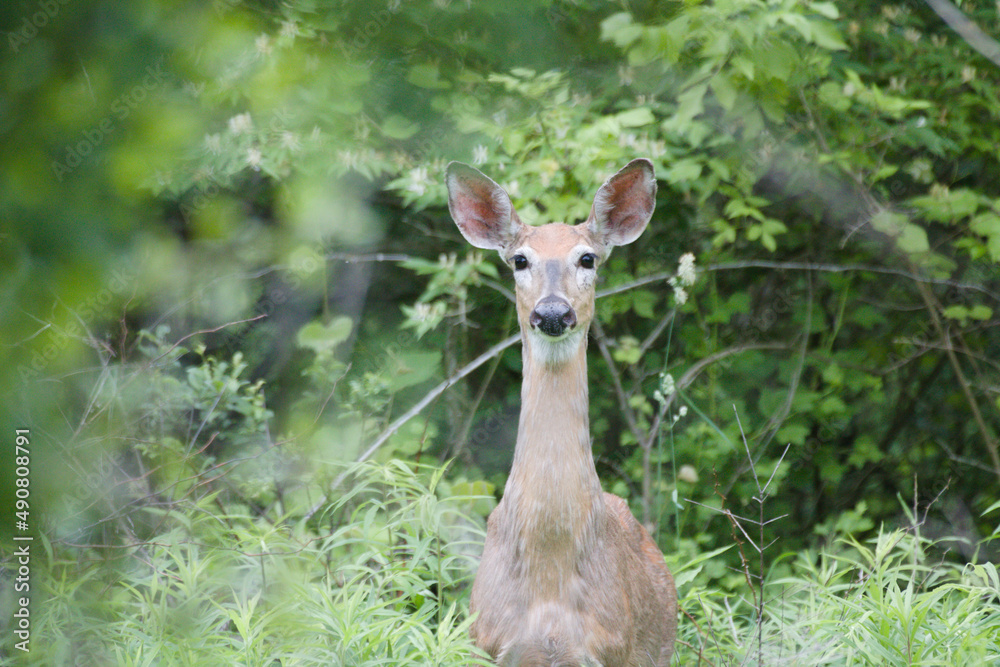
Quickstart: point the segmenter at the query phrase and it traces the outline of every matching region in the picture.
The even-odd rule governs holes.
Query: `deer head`
[[[514,270],[518,316],[526,347],[530,348],[532,358],[550,364],[565,362],[583,343],[593,315],[597,269],[614,247],[630,243],[640,236],[650,219],[655,205],[656,183],[652,164],[647,159],[635,159],[604,183],[596,193],[588,220],[576,225],[555,223],[534,227],[523,224],[514,210],[508,195],[501,186],[477,170],[465,164],[454,162],[449,165],[446,178],[449,194],[449,209],[462,234],[474,246],[498,251],[506,264]]]

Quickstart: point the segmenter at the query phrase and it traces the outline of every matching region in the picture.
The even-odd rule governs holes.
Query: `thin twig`
[[[516,297],[514,293],[498,282],[487,278],[480,278],[482,283],[498,292],[502,295],[509,301],[516,304]]]
[[[919,283],[940,285],[979,292],[988,296],[995,301],[1000,302],[1000,295],[980,285],[947,279],[941,279],[924,276],[912,271],[871,265],[853,264],[838,265],[803,262],[783,262],[767,260],[748,260],[739,262],[731,262],[707,265],[698,271],[720,271],[756,268],[797,271],[812,271],[828,273],[865,272],[899,276]],[[647,276],[610,288],[597,292],[598,298],[625,292],[644,285],[668,280],[676,272],[670,271]]]
[[[927,4],[971,47],[1000,68],[1000,44],[981,29],[960,10],[947,0],[926,0]]]
[[[639,348],[640,352],[640,356],[645,354],[648,349],[652,346],[663,332],[673,321],[676,314],[676,309],[671,309],[660,321],[641,344]]]
[[[954,371],[960,387],[973,414],[974,420],[979,430],[991,459],[994,473],[1000,480],[1000,447],[985,422],[976,398],[966,377],[955,353],[950,334],[942,323],[938,313],[939,304],[930,289],[925,285],[920,285],[920,293],[926,305],[935,329],[940,336],[948,359]]]
[[[838,265],[803,262],[785,262],[766,260],[749,260],[738,262],[732,262],[708,265],[700,270],[709,271],[717,271],[756,268],[803,271],[814,271],[828,273],[867,272],[899,276],[919,283],[941,285],[980,292],[1000,303],[1000,296],[980,285],[947,279],[940,279],[922,275],[912,271],[871,265],[853,264]]]
[[[609,369],[613,388],[619,404],[619,411],[624,417],[629,429],[642,449],[642,485],[641,500],[644,524],[648,525],[651,519],[651,497],[652,493],[651,474],[651,448],[652,438],[647,438],[637,423],[635,412],[630,405],[622,384],[620,375],[609,350],[603,328],[598,320],[594,319],[591,326],[600,352]]]
[[[690,367],[675,383],[675,391],[666,397],[655,417],[649,432],[650,445],[656,434],[662,421],[680,392],[688,386],[710,365],[732,355],[752,350],[777,349],[788,349],[789,345],[782,343],[752,343],[730,347],[702,359]]]
[[[764,450],[777,434],[781,426],[789,416],[803,371],[808,349],[809,335],[812,325],[813,294],[811,277],[810,275],[804,329],[802,335],[802,340],[795,370],[792,372],[786,397],[780,411],[770,419],[767,428],[768,434],[761,442],[760,451]],[[757,463],[751,458],[751,464]]]
[[[597,343],[599,350],[609,369],[615,393],[618,399],[621,411],[630,430],[639,442],[643,441],[643,434],[636,421],[634,411],[628,403],[628,397],[625,392],[622,384],[620,375],[607,345],[607,339],[602,326],[598,320],[594,319],[591,324],[595,342]]]
[[[393,435],[407,422],[423,410],[428,405],[445,391],[474,370],[520,340],[520,333],[508,337],[490,348],[470,362],[457,372],[439,384],[406,412],[389,425],[375,440],[355,461],[359,463],[367,460]],[[312,507],[306,515],[308,519],[325,504],[330,493],[336,491],[351,471],[343,471],[334,481],[328,494]]]

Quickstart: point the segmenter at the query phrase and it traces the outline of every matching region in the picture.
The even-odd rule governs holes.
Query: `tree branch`
[[[446,390],[477,368],[520,340],[520,334],[514,334],[496,344],[467,364],[457,372],[438,385],[402,415],[390,424],[355,461],[359,463],[368,459],[393,435],[407,422],[419,413]],[[306,518],[310,518],[328,500],[329,492],[307,512]],[[345,471],[336,478],[331,486],[330,493],[337,490],[349,473]]]
[[[930,289],[925,285],[920,285],[920,291],[932,320],[935,329],[941,337],[944,348],[966,400],[973,414],[973,418],[980,432],[992,462],[994,472],[1000,480],[1000,447],[985,422],[977,401],[965,376],[953,347],[951,336],[942,323],[938,313],[939,305]]]
[[[947,0],[926,0],[927,4],[971,47],[1000,68],[1000,44],[981,29],[960,10]]]
[[[802,262],[784,262],[768,260],[748,260],[739,262],[731,262],[707,265],[698,271],[719,271],[755,268],[833,273],[858,272],[866,272],[903,277],[918,283],[940,285],[979,292],[1000,303],[1000,295],[980,285],[947,279],[932,278],[912,271],[872,265],[852,264],[843,265]],[[671,271],[647,276],[624,284],[602,290],[597,293],[598,298],[622,293],[647,284],[665,281],[676,274]]]

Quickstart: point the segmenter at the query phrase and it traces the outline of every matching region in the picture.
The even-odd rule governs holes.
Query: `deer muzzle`
[[[529,325],[534,329],[539,330],[550,337],[559,337],[577,324],[577,316],[571,305],[563,298],[550,295],[540,300],[529,315]]]

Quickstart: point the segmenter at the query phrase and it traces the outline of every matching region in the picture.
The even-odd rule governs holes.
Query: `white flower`
[[[488,150],[484,145],[480,144],[474,147],[473,152],[473,163],[476,165],[481,165],[486,163],[488,159]]]
[[[621,86],[628,86],[632,84],[634,79],[634,73],[631,67],[624,65],[619,65],[618,70],[618,78]]]
[[[337,159],[339,163],[346,165],[348,169],[355,169],[358,158],[354,151],[348,150],[339,150],[337,153]]]
[[[221,136],[217,133],[215,134],[206,134],[204,139],[206,148],[214,155],[218,155],[221,151]]]
[[[298,150],[301,146],[298,135],[294,132],[285,130],[281,133],[280,142],[281,146],[289,150]]]
[[[228,124],[229,130],[235,134],[249,133],[253,128],[253,124],[251,116],[249,112],[245,113],[239,114],[229,119]]]
[[[262,154],[258,147],[251,147],[247,153],[247,164],[255,170],[259,170],[262,159]]]
[[[677,476],[679,480],[690,483],[695,483],[699,481],[699,477],[695,468],[688,464],[686,464],[681,466],[678,470]]]
[[[684,305],[688,298],[688,294],[686,290],[678,285],[674,285],[674,294],[677,305]]]
[[[283,37],[293,39],[300,34],[299,27],[295,21],[286,21],[282,23],[279,34]]]
[[[679,281],[680,285],[687,287],[691,286],[696,282],[695,257],[693,253],[687,252],[680,257],[677,273],[677,277]]]
[[[199,97],[203,92],[206,86],[207,85],[203,82],[197,84],[191,81],[185,81],[183,87],[185,92],[194,97]]]
[[[672,375],[668,373],[664,374],[661,373],[661,381],[659,387],[654,390],[653,394],[653,398],[661,404],[665,404],[670,396],[674,394],[675,390],[675,383]]]
[[[255,48],[258,53],[262,55],[267,55],[271,53],[272,47],[270,41],[270,37],[266,34],[262,34],[255,39]]]
[[[253,45],[257,52],[263,56],[265,56],[271,53],[271,38],[266,35],[262,35],[255,39]]]
[[[662,374],[660,389],[661,393],[665,396],[669,396],[673,394],[676,388],[674,379],[670,373]]]
[[[427,303],[416,303],[413,310],[415,320],[425,321],[433,315],[433,304]]]
[[[410,171],[409,175],[410,179],[410,183],[406,186],[406,190],[414,193],[418,195],[422,195],[427,191],[427,187],[429,183],[428,171],[426,167],[418,167]]]

